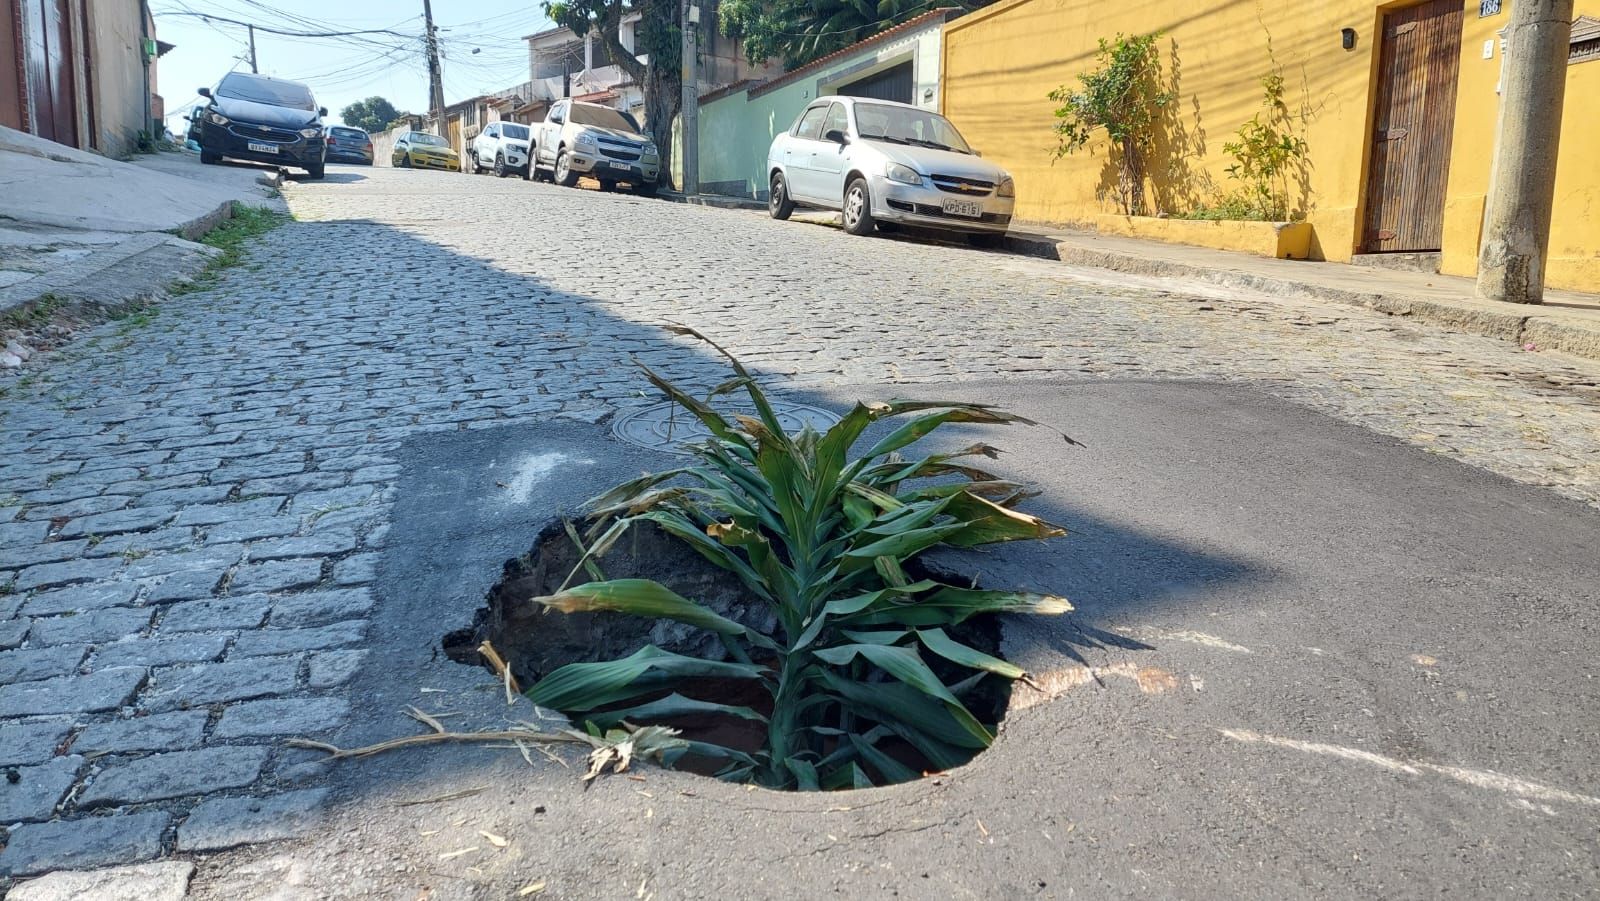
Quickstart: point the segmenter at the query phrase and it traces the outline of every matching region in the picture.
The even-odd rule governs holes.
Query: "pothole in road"
[[[566,664],[619,660],[650,644],[675,654],[723,662],[732,658],[716,635],[678,622],[610,613],[551,613],[529,599],[557,593],[581,557],[559,522],[541,533],[528,553],[505,564],[501,579],[490,591],[473,627],[449,634],[443,648],[455,662],[489,668],[478,648],[490,641],[524,689]],[[781,635],[776,615],[737,580],[650,522],[631,528],[601,561],[606,579],[651,579],[731,620],[764,634]],[[804,727],[826,735],[818,747],[818,764],[834,753],[848,754],[853,746],[840,725],[859,736],[872,733],[878,754],[860,755],[860,766],[873,785],[891,784],[965,763],[982,749],[941,746],[938,762],[896,733],[893,724],[862,719],[858,711],[851,722],[807,722]],[[627,717],[631,725],[668,725],[692,742],[711,742],[752,756],[767,747],[768,724],[721,713]],[[767,680],[698,677],[611,705],[607,709],[630,707],[676,694],[718,704],[750,708],[766,718],[773,712],[772,688]],[[945,685],[954,686],[967,710],[991,733],[996,730],[1011,700],[1010,680],[960,667],[932,654],[922,654],[928,666]],[[945,630],[956,641],[996,658],[1000,653],[1000,623],[996,616],[980,615]],[[727,760],[690,753],[679,759],[675,768],[713,777],[726,770]],[[921,565],[906,568],[909,576],[964,584],[971,581]],[[868,666],[857,666],[861,678],[884,678],[867,676]],[[581,571],[572,584],[590,579]],[[774,662],[754,657],[753,663],[765,665]]]

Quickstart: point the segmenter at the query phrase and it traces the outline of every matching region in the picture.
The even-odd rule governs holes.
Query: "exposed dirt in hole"
[[[459,663],[488,667],[477,649],[484,640],[490,641],[525,688],[563,665],[621,658],[649,644],[677,653],[726,660],[727,653],[716,636],[681,624],[614,614],[549,614],[527,600],[557,592],[581,556],[558,522],[542,531],[527,555],[508,561],[471,628],[448,634],[442,643],[448,656]],[[776,632],[776,616],[747,593],[739,581],[654,525],[645,522],[634,527],[599,563],[607,578],[650,578],[739,622],[769,634]],[[681,730],[685,738],[715,743],[749,753],[759,750],[765,741],[765,724],[726,716],[709,714],[651,720]],[[773,699],[759,682],[707,678],[683,682],[676,690],[689,697],[751,708],[770,715]],[[974,715],[992,729],[1003,719],[1012,695],[1010,681],[989,675],[962,698]],[[999,619],[984,615],[947,630],[955,639],[995,656],[1001,655]],[[919,773],[933,769],[912,746],[896,739],[880,742],[879,748]],[[924,660],[949,685],[974,673],[926,653]],[[958,584],[969,579],[913,563],[906,571],[914,578],[928,577]],[[721,762],[689,756],[680,761],[678,768],[713,776]],[[579,571],[570,584],[591,581],[589,573]],[[652,699],[646,696],[619,706],[628,706]]]

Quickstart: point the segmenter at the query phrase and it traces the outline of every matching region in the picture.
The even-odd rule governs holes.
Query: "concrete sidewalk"
[[[1130,274],[1195,280],[1221,286],[1356,305],[1458,331],[1500,338],[1522,345],[1600,360],[1600,295],[1548,290],[1542,307],[1477,300],[1472,279],[1435,274],[1369,268],[1337,263],[1283,260],[1205,248],[1063,230],[1027,223],[1007,235],[1007,250],[1081,266],[1107,269]]]
[[[281,178],[275,171],[253,167],[201,166],[196,156],[176,152],[142,156],[132,163],[117,161],[0,127],[0,196],[5,196],[5,213],[0,222],[0,314],[28,305],[46,295],[113,308],[151,295],[205,263],[206,255],[194,241],[228,217],[235,202],[284,209],[276,190]]]

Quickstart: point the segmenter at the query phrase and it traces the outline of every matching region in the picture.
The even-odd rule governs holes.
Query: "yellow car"
[[[391,158],[392,166],[400,168],[436,169],[450,171],[461,171],[461,165],[458,155],[443,137],[418,131],[410,131],[400,136],[395,143]]]

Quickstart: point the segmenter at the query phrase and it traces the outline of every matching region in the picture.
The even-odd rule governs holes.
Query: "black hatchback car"
[[[318,107],[309,88],[301,83],[236,71],[225,76],[215,89],[199,88],[199,93],[209,99],[200,124],[201,163],[213,164],[225,157],[302,168],[315,180],[324,176],[326,153],[322,118],[328,110]]]

